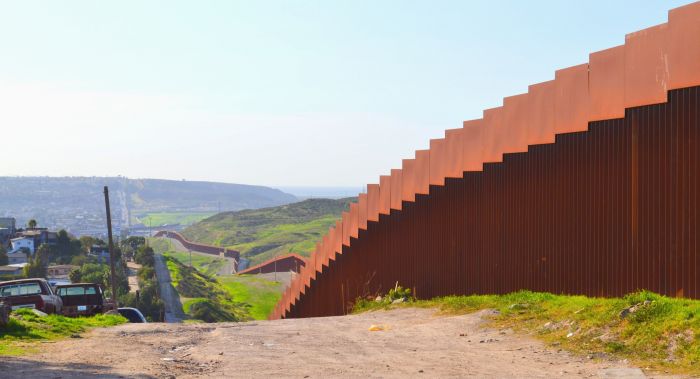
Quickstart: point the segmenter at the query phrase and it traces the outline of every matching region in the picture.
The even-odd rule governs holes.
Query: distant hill
[[[251,260],[251,264],[256,264],[278,255],[294,252],[306,256],[315,249],[315,244],[335,222],[341,217],[342,211],[347,210],[350,202],[357,198],[346,198],[337,200],[327,199],[310,199],[295,203],[262,209],[221,213],[205,219],[188,227],[181,232],[187,239],[202,243],[229,247],[240,251],[243,257]]]
[[[98,235],[105,230],[103,186],[109,186],[114,226],[117,230],[140,223],[145,216],[163,220],[199,219],[222,210],[237,210],[275,206],[297,201],[296,197],[276,189],[260,186],[208,182],[147,179],[130,179],[122,177],[0,177],[0,217],[7,216],[16,218],[20,227],[33,217],[42,226],[53,228],[64,228],[77,235],[87,234]],[[204,215],[196,219],[197,214]]]

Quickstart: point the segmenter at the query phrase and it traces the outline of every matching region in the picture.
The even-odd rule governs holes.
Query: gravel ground
[[[482,318],[485,312],[456,316],[442,316],[429,309],[401,309],[341,317],[217,324],[133,324],[94,330],[81,338],[43,344],[43,353],[19,358],[7,358],[0,361],[0,375],[4,378],[69,378],[95,377],[106,378],[129,377],[157,378],[230,377],[287,377],[310,378],[345,377],[427,377],[621,377],[632,378],[645,377],[642,371],[619,362],[593,360],[545,347],[537,340],[505,330],[484,329]],[[368,331],[371,325],[381,326],[382,331]]]

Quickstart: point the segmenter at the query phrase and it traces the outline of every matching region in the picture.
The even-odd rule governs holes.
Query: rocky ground
[[[622,377],[630,378],[645,377],[643,372],[624,363],[592,359],[545,347],[537,340],[505,330],[486,329],[482,318],[486,311],[470,315],[444,316],[427,309],[402,309],[342,317],[218,324],[133,324],[91,331],[81,338],[42,344],[40,353],[20,358],[6,358],[0,361],[0,376],[4,378],[73,378],[94,377],[107,378],[130,377],[155,378],[227,377],[295,377],[302,378],[357,377]]]

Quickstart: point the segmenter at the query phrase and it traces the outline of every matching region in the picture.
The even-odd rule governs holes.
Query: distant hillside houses
[[[53,245],[57,244],[58,238],[57,232],[50,231],[46,228],[34,228],[18,229],[16,226],[16,219],[9,217],[2,217],[0,220],[0,244],[7,252],[9,267],[5,267],[1,274],[19,270],[28,263],[29,257],[35,253],[38,247],[44,244]]]

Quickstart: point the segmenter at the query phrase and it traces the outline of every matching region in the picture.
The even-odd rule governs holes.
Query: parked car
[[[119,314],[128,319],[130,323],[147,323],[147,320],[139,310],[135,308],[123,307],[118,309]]]
[[[23,308],[37,309],[48,314],[57,313],[61,313],[63,304],[61,298],[55,294],[49,284],[45,279],[36,278],[34,279],[26,279],[0,282],[0,301],[10,305],[12,310]]]
[[[89,283],[78,283],[74,284],[58,285],[55,292],[61,297],[63,304],[63,314],[70,317],[83,316],[89,316],[106,312],[115,308],[113,304],[104,298],[103,290],[99,284]]]

